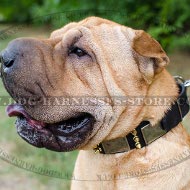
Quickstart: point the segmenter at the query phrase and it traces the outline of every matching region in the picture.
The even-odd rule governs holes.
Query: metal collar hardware
[[[190,80],[188,80],[184,82],[184,86],[187,87],[189,87],[190,85]]]
[[[159,121],[156,125],[152,126],[149,121],[143,121],[132,131],[126,136],[101,142],[93,149],[95,153],[108,154],[112,154],[124,152],[127,152],[133,149],[140,149],[151,144],[151,143],[167,133],[168,132],[173,128],[177,126],[183,119],[184,116],[188,113],[190,108],[186,91],[186,88],[190,86],[190,80],[185,81],[182,77],[178,76],[174,77],[178,85],[180,92],[178,99],[174,103],[171,108],[165,115],[160,122]]]

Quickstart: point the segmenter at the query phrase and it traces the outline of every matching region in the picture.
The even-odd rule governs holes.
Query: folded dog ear
[[[139,59],[137,60],[137,64],[138,62],[140,72],[142,73],[145,80],[149,83],[151,83],[154,76],[156,74],[162,71],[165,66],[169,63],[169,59],[159,43],[154,39],[147,33],[142,30],[137,30],[135,31],[136,35],[133,41],[133,45],[132,47],[135,52],[135,58]]]

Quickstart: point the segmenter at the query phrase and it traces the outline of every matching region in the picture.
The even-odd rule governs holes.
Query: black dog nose
[[[14,59],[6,56],[2,53],[0,56],[0,61],[4,66],[8,68],[12,66],[14,63]]]

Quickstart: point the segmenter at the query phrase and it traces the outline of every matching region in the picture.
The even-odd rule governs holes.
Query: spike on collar
[[[151,126],[150,122],[148,121],[143,121],[130,133],[127,136],[114,139],[106,141],[104,141],[97,145],[94,149],[95,153],[108,154],[112,154],[124,152],[127,152],[131,150],[136,148],[139,149],[149,145],[151,143],[167,133],[169,131],[175,127],[182,121],[184,116],[189,112],[189,104],[187,96],[186,89],[187,85],[183,85],[186,84],[181,82],[177,81],[179,87],[180,93],[178,98],[172,106],[170,110],[169,110],[161,121],[154,126]]]

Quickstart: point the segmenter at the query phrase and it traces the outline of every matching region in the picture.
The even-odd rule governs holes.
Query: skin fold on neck
[[[119,175],[125,172],[139,172],[133,169],[145,171],[149,169],[153,164],[158,163],[163,163],[175,157],[177,153],[183,153],[183,151],[188,150],[190,140],[188,135],[185,129],[181,123],[162,137],[158,139],[149,145],[141,149],[135,149],[128,152],[121,153],[108,155],[96,154],[91,150],[80,151],[79,155],[78,160],[80,160],[80,167],[82,167],[94,172],[85,172],[89,174],[87,175],[84,173],[79,176],[81,178],[96,179],[99,174],[108,174]],[[153,125],[157,123],[164,115],[167,110],[171,107],[172,102],[174,102],[178,95],[178,89],[175,81],[171,75],[165,70],[163,70],[162,73],[158,74],[150,86],[147,92],[147,96],[164,96],[173,97],[167,106],[144,106],[144,107],[136,120],[149,120]],[[76,170],[79,163],[77,161],[76,166]],[[123,125],[121,120],[118,123]],[[121,127],[119,126],[115,127],[115,129]],[[79,158],[82,157],[82,159]]]

